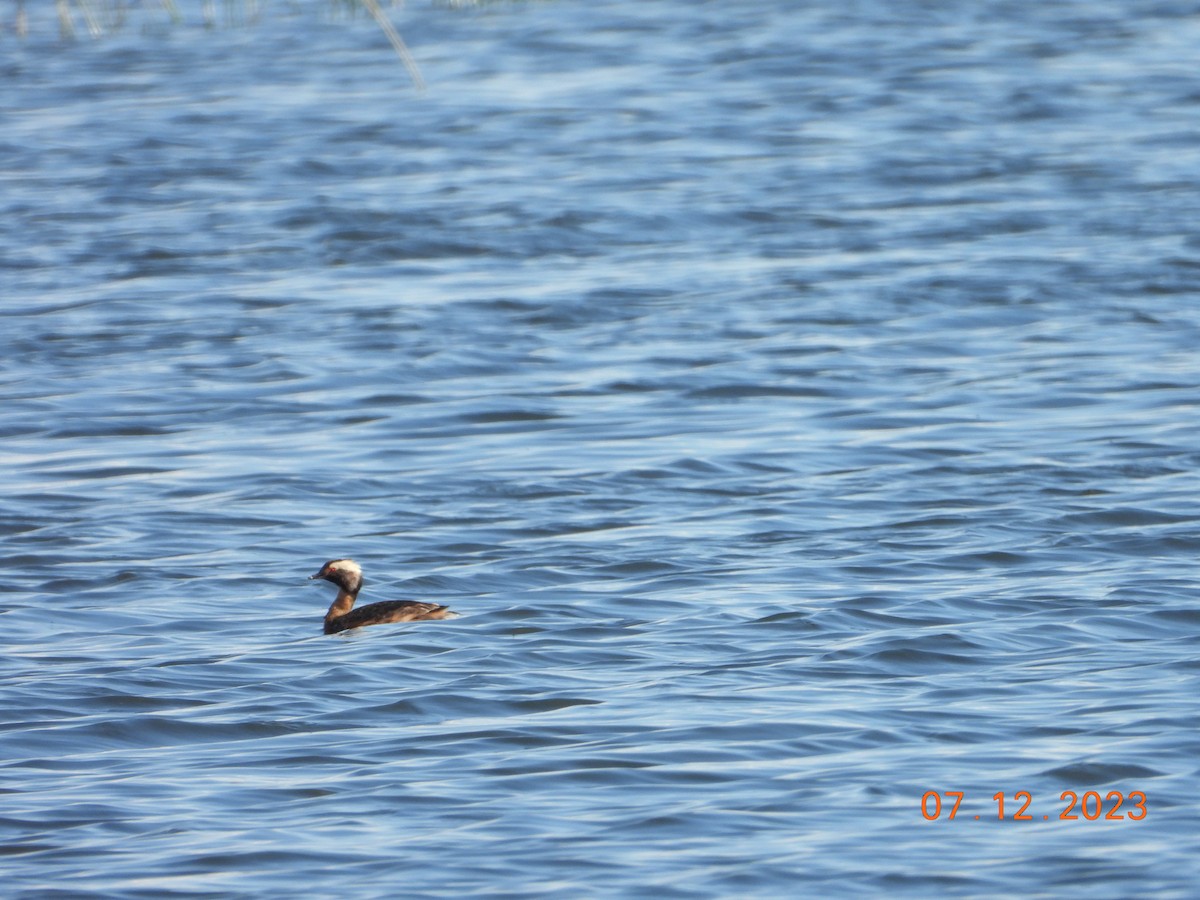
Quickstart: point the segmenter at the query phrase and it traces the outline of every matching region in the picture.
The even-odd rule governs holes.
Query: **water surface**
[[[5,650],[0,658],[0,836],[10,897],[505,896],[1190,896],[1198,877],[1197,732],[1198,368],[1200,8],[1196,3],[615,3],[416,6],[393,12],[430,85],[417,94],[371,21],[274,6],[259,24],[207,31],[194,22],[61,45],[50,28],[0,37],[0,368]],[[330,589],[303,580],[333,556],[354,556],[367,572],[365,601],[409,597],[451,604],[458,620],[321,635]],[[1146,795],[1144,820],[1059,820],[1063,791]],[[923,819],[925,792],[965,791],[957,818]]]

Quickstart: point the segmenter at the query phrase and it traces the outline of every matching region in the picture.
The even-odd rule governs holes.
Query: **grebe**
[[[444,605],[414,601],[388,601],[373,603],[356,609],[352,608],[363,583],[360,565],[349,559],[335,559],[325,563],[318,572],[310,576],[308,580],[323,579],[338,587],[338,593],[324,618],[324,633],[331,634],[358,627],[378,624],[419,620],[443,619],[456,615]]]

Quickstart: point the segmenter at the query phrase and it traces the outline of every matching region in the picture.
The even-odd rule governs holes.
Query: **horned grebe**
[[[309,580],[320,579],[328,581],[338,587],[338,593],[324,618],[324,633],[330,634],[368,625],[419,620],[443,619],[457,615],[443,605],[414,601],[387,601],[374,603],[355,609],[351,609],[363,584],[361,568],[351,559],[335,559],[325,563],[318,572],[310,576]]]

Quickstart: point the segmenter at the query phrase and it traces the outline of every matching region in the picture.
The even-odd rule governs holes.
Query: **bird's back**
[[[455,615],[447,606],[417,601],[386,601],[369,604],[352,610],[325,622],[325,633],[335,633],[353,628],[362,627],[370,625],[411,621],[445,619]]]

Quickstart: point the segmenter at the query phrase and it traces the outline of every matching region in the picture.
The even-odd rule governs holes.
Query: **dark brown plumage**
[[[331,634],[368,625],[410,621],[444,619],[455,615],[447,606],[416,601],[388,601],[373,603],[354,609],[353,605],[363,584],[361,569],[352,559],[335,559],[325,563],[318,572],[310,576],[310,580],[319,579],[328,581],[338,587],[338,593],[324,618],[324,633]]]

